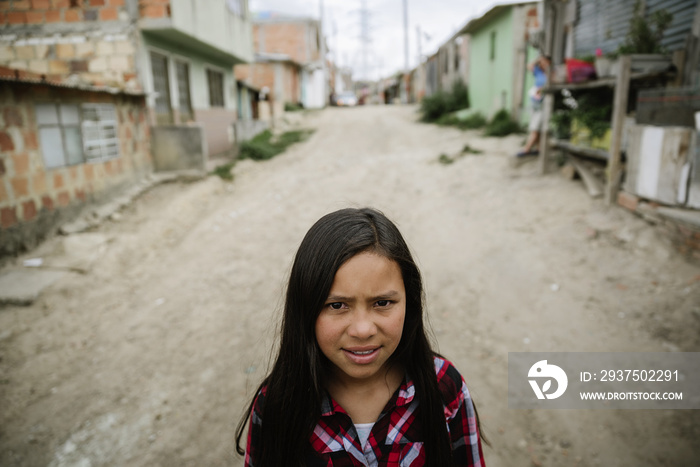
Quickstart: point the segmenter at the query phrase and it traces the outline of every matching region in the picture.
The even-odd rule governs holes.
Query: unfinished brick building
[[[8,253],[22,248],[21,236],[28,245],[47,232],[60,216],[42,214],[42,210],[68,212],[88,201],[112,194],[154,169],[150,135],[166,125],[170,131],[180,125],[184,133],[198,127],[204,157],[228,153],[233,147],[233,124],[239,117],[239,98],[232,66],[252,60],[252,40],[247,0],[1,0],[0,5],[0,64],[4,72],[0,87],[0,201],[2,238],[16,238],[1,248]],[[35,235],[31,232],[37,219],[49,219]],[[9,228],[20,229],[23,235],[10,235]]]

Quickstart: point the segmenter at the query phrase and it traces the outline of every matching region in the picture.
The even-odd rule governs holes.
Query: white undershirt
[[[364,452],[364,447],[367,441],[374,424],[375,423],[365,423],[363,424],[354,424],[355,427],[358,434],[359,440]]]

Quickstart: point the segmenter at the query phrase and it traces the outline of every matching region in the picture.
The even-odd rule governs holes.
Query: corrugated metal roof
[[[144,96],[147,94],[140,90],[132,90],[118,87],[104,86],[97,86],[81,82],[72,82],[71,78],[63,79],[49,75],[44,75],[23,70],[0,66],[0,82],[11,82],[33,84],[41,84],[56,87],[88,91],[109,93],[115,95],[122,94],[136,96]]]
[[[575,56],[594,54],[598,47],[605,53],[615,52],[624,41],[629,30],[631,20],[634,12],[635,0],[578,0],[578,20],[575,27]],[[665,9],[673,15],[673,21],[665,33],[662,42],[662,46],[671,51],[683,48],[687,37],[691,31],[698,0],[647,0],[646,5],[645,16],[648,20],[654,12]]]

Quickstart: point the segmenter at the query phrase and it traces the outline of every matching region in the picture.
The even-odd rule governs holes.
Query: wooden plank
[[[543,93],[555,93],[565,89],[572,90],[577,90],[592,89],[604,87],[615,87],[619,81],[619,73],[618,76],[599,79],[578,83],[555,83],[546,85],[542,90]],[[670,73],[664,70],[645,73],[638,73],[630,74],[629,79],[632,81],[636,81],[657,78],[666,75],[672,76]],[[622,56],[618,59],[621,60]]]
[[[575,157],[569,156],[569,160],[581,177],[590,196],[594,198],[600,197],[604,194],[604,189],[601,182],[593,174],[580,160]]]
[[[550,120],[554,104],[554,95],[548,94],[544,96],[542,112],[542,123],[540,133],[538,164],[538,170],[541,175],[546,174],[547,162],[550,158],[549,155],[550,151],[549,136],[549,120]]]
[[[631,68],[631,57],[627,56],[622,56],[618,59],[621,61],[615,89],[613,112],[610,157],[608,161],[607,170],[608,177],[607,181],[605,201],[607,205],[611,205],[616,202],[617,195],[619,188],[619,183],[621,176],[621,152],[622,140],[629,95]]]
[[[550,144],[553,148],[557,148],[575,154],[598,160],[605,161],[609,160],[609,152],[602,149],[599,149],[576,145],[564,140],[552,140]]]

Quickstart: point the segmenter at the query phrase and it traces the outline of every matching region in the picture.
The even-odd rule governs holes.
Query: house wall
[[[38,2],[20,1],[0,1],[0,65],[46,75],[52,79],[64,79],[70,76],[71,80],[99,86],[106,85],[139,91],[142,85],[138,79],[134,59],[134,51],[138,46],[138,32],[130,23],[137,11],[128,4],[135,5],[134,1],[114,0],[84,0],[79,7],[71,7],[71,2],[65,1]]]
[[[154,51],[166,56],[168,60],[170,99],[171,106],[175,112],[179,112],[179,99],[175,69],[175,60],[183,61],[189,64],[191,105],[194,113],[194,121],[203,126],[208,148],[208,156],[215,156],[232,150],[234,141],[232,125],[237,119],[237,87],[232,67],[212,57],[199,55],[190,50],[172,45],[160,38],[143,33],[143,46],[139,51],[139,60],[141,67],[150,71],[151,67],[149,51]],[[210,105],[209,86],[207,80],[207,69],[222,73],[224,78],[224,107],[214,107]],[[145,87],[149,92],[148,105],[151,110],[155,107],[155,96],[152,76],[150,72],[144,74]],[[175,122],[180,122],[176,117]]]
[[[194,38],[246,61],[252,61],[252,27],[248,19],[248,0],[242,0],[230,2],[217,0],[167,0],[140,0],[141,5],[150,5],[154,7],[160,4],[169,10],[173,27]]]
[[[38,84],[30,84],[4,81],[0,83],[0,180],[0,256],[11,255],[34,246],[61,222],[70,219],[86,203],[103,201],[136,182],[153,171],[149,142],[150,134],[145,103],[142,96],[117,95]],[[35,104],[52,102],[71,103],[110,103],[115,105],[118,118],[119,156],[102,162],[91,162],[56,168],[47,168],[44,161],[41,140],[37,125]]]
[[[470,58],[469,91],[471,108],[489,117],[493,116],[497,111],[504,108],[512,112],[512,84],[514,69],[513,62],[513,18],[512,9],[505,9],[502,13],[495,17],[477,31],[473,31],[470,40]],[[491,37],[495,32],[495,56],[491,59]]]
[[[255,50],[260,53],[276,53],[288,55],[292,61],[299,63],[310,63],[320,59],[320,52],[318,40],[318,21],[306,20],[305,21],[273,22],[257,22],[253,24],[253,45]]]

